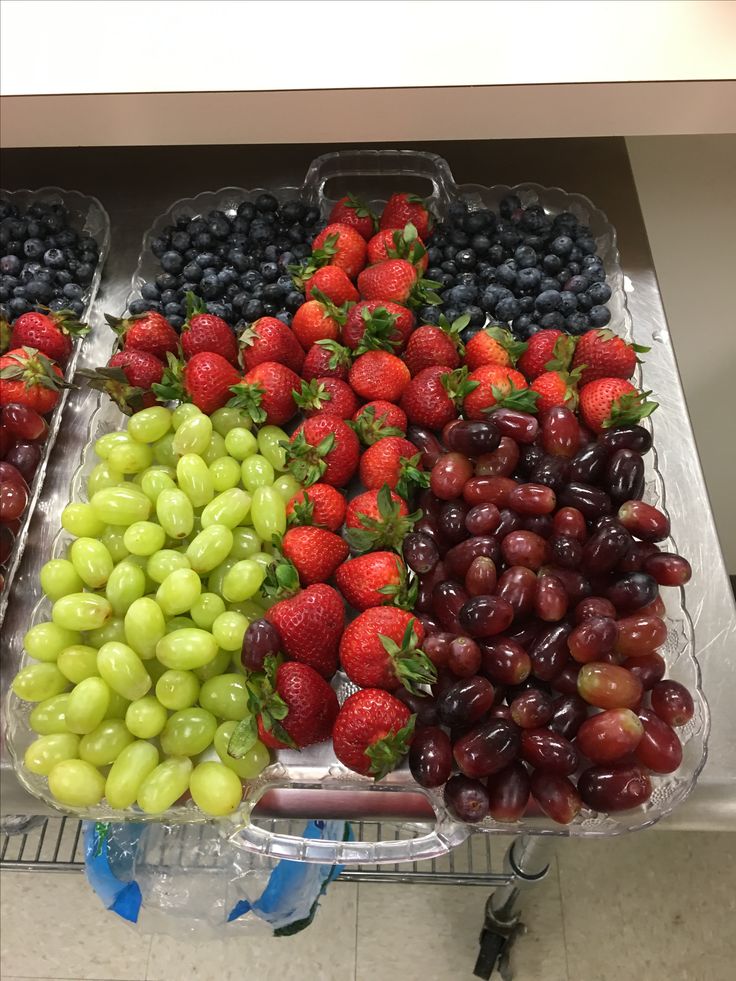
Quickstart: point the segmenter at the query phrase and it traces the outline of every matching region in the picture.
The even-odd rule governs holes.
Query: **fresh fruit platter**
[[[68,387],[73,379],[82,337],[88,332],[87,321],[98,288],[109,241],[109,218],[97,199],[76,192],[46,187],[38,191],[0,192],[0,620],[2,624],[12,582],[21,559],[33,512],[40,494],[49,457],[60,426]]]
[[[514,188],[455,187],[443,162],[431,154],[359,153],[316,160],[303,189],[246,192],[228,189],[177,203],[148,233],[113,357],[85,379],[102,391],[54,550],[40,574],[44,594],[23,644],[29,659],[16,677],[7,714],[9,742],[23,783],[50,802],[89,816],[194,820],[231,815],[242,823],[263,793],[278,787],[413,789],[426,795],[438,817],[434,851],[446,850],[458,828],[609,835],[653,823],[688,794],[703,763],[708,722],[682,589],[692,571],[672,543],[648,420],[657,405],[641,383],[640,350],[631,343],[613,230],[586,198],[524,185]],[[470,279],[430,279],[433,243],[450,240],[456,271],[459,251],[474,251],[476,280],[508,290],[473,311]],[[396,185],[421,175],[434,185],[428,196],[400,191],[361,200],[366,173]],[[269,849],[252,826],[241,833],[246,846]],[[559,258],[558,288],[525,270],[553,272]],[[344,184],[344,193],[326,193],[329,180]]]

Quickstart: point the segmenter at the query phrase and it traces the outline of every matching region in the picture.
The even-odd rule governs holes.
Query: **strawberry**
[[[291,659],[310,666],[325,678],[330,679],[338,667],[338,651],[344,623],[344,605],[340,594],[331,586],[322,583],[318,583],[299,591],[294,595],[278,601],[265,612],[265,617],[278,631],[284,653]],[[296,575],[293,571],[293,579],[289,589],[297,589]]]
[[[464,361],[471,371],[486,364],[493,364],[505,367],[513,367],[519,357],[526,349],[526,343],[516,340],[510,331],[497,325],[492,325],[476,333],[466,344]]]
[[[312,244],[312,252],[311,261],[315,266],[332,265],[342,269],[351,280],[355,279],[366,263],[367,249],[365,240],[358,231],[350,226],[337,223],[333,223],[326,226],[315,238]]]
[[[295,526],[287,530],[281,542],[281,548],[285,557],[294,565],[298,573],[301,585],[305,587],[320,582],[327,582],[349,554],[349,547],[343,538],[331,531],[313,526]]]
[[[380,489],[385,483],[406,500],[415,488],[428,486],[429,475],[424,473],[420,461],[421,455],[413,443],[402,437],[389,436],[380,440],[365,450],[360,460],[359,473],[361,482],[366,489]]]
[[[349,350],[336,342],[327,340],[322,340],[311,346],[306,355],[302,369],[301,374],[305,380],[310,381],[316,378],[333,377],[347,380],[351,360]]]
[[[538,393],[538,398],[536,404],[536,412],[542,413],[555,406],[565,406],[575,413],[578,403],[578,385],[580,378],[580,368],[570,372],[556,370],[548,371],[536,377],[530,385],[530,389]]]
[[[89,333],[89,327],[77,321],[73,312],[66,310],[55,312],[30,311],[19,316],[13,326],[9,344],[10,350],[25,347],[35,348],[51,360],[64,366],[72,351],[72,339]]]
[[[345,700],[334,723],[332,736],[335,755],[350,770],[380,780],[395,768],[408,751],[413,737],[415,718],[403,702],[382,689],[365,689],[356,692]]]
[[[377,218],[366,204],[351,194],[348,194],[337,202],[333,207],[329,216],[330,223],[338,223],[352,227],[366,240],[372,236],[377,226]]]
[[[357,290],[345,272],[337,266],[329,265],[318,269],[312,273],[310,266],[305,271],[306,275],[304,279],[295,278],[296,288],[304,288],[307,299],[313,299],[313,292],[317,290],[328,298],[335,306],[339,307],[348,302],[355,302],[360,298]]]
[[[357,436],[345,421],[337,416],[324,412],[306,420],[292,435],[287,457],[289,468],[299,482],[305,485],[314,484],[317,480],[339,487],[347,484],[357,469],[360,455],[360,446]]]
[[[415,603],[417,592],[417,583],[408,584],[406,567],[403,561],[395,552],[377,551],[346,560],[335,572],[336,583],[347,602],[359,611],[388,604],[410,610]]]
[[[127,415],[156,404],[156,396],[152,390],[152,385],[162,383],[165,367],[160,360],[147,352],[131,349],[118,352],[111,358],[106,367],[91,371],[81,370],[77,373],[86,378],[90,386],[105,392]]]
[[[300,390],[294,397],[296,403],[307,417],[325,411],[344,419],[351,419],[359,406],[359,402],[350,386],[344,381],[334,378],[326,377],[312,380],[308,382],[302,381]]]
[[[657,403],[649,401],[647,397],[651,392],[640,392],[628,381],[621,378],[599,378],[583,386],[580,391],[580,413],[585,424],[594,432],[599,433],[612,426],[634,424],[652,413],[657,407]]]
[[[220,354],[234,366],[238,366],[238,342],[232,329],[222,318],[207,312],[206,305],[193,292],[187,292],[186,297],[187,318],[182,329],[181,340],[182,352],[186,360],[200,352],[214,352]]]
[[[386,351],[368,351],[357,358],[350,369],[348,380],[354,391],[364,400],[385,400],[397,403],[410,380],[409,369],[399,357]]]
[[[290,525],[312,525],[326,528],[331,531],[335,532],[339,530],[345,518],[347,503],[343,494],[330,484],[316,483],[306,489],[298,491],[287,503],[286,512]]]
[[[353,417],[353,428],[363,444],[369,446],[387,436],[405,436],[408,422],[405,412],[398,406],[385,400],[375,400],[365,404],[357,410]]]
[[[421,512],[409,513],[406,503],[398,494],[385,486],[378,490],[368,490],[352,499],[348,505],[345,522],[346,528],[345,536],[353,551],[361,553],[377,549],[393,548],[399,550],[404,537],[411,531]]]
[[[445,424],[457,418],[464,399],[476,388],[476,383],[468,379],[468,371],[466,367],[451,370],[445,366],[436,365],[421,370],[411,381],[402,395],[401,406],[411,424],[424,426],[437,431],[441,430]]]
[[[304,350],[308,351],[313,344],[321,340],[329,340],[336,341],[340,335],[340,329],[347,316],[347,305],[340,308],[336,307],[332,302],[319,291],[315,289],[313,293],[313,299],[307,301],[301,305],[294,315],[291,326],[293,332]]]
[[[460,356],[465,350],[459,334],[468,326],[470,318],[467,314],[458,318],[451,324],[442,313],[438,325],[423,325],[411,334],[405,353],[405,361],[413,377],[427,367],[441,365],[451,369],[460,367]]]
[[[412,223],[421,239],[427,241],[433,225],[433,219],[424,200],[416,195],[404,193],[396,193],[389,198],[381,215],[380,224],[380,229],[400,229],[405,227],[408,223]]]
[[[234,387],[235,396],[229,404],[246,410],[256,423],[281,426],[290,421],[298,411],[294,396],[300,385],[300,378],[285,365],[277,362],[262,362],[246,373],[241,383]]]
[[[532,381],[539,375],[548,370],[557,370],[564,371],[568,370],[575,348],[575,338],[556,329],[544,329],[533,335],[527,343],[526,349],[518,360],[517,367],[524,375],[528,381]],[[550,361],[555,363],[550,368]]]
[[[507,407],[533,413],[536,402],[536,393],[529,390],[526,381],[521,373],[511,368],[490,364],[479,367],[469,375],[468,381],[479,383],[465,398],[463,406],[464,415],[469,419],[482,420],[493,407]]]
[[[45,355],[30,346],[12,349],[0,357],[0,405],[16,403],[32,408],[41,415],[51,412],[58,402],[60,389],[69,386],[64,380],[61,370]]]
[[[179,339],[176,332],[162,315],[156,312],[149,311],[140,315],[122,319],[106,315],[106,320],[115,333],[124,341],[124,349],[143,350],[156,356],[163,362],[167,362],[167,354],[177,355],[179,348]]]
[[[375,265],[368,267],[358,275],[358,288],[363,299],[370,300],[391,300],[401,305],[417,306],[438,303],[442,301],[433,290],[438,284],[433,281],[420,279],[415,267],[405,259],[389,259]]]
[[[411,613],[396,607],[381,606],[365,610],[347,626],[340,643],[340,663],[351,681],[363,688],[380,688],[393,692],[402,686],[415,693],[419,684],[432,684],[437,678],[435,667],[420,647],[424,637],[424,629]]]
[[[213,352],[202,352],[195,355],[184,365],[171,355],[168,356],[168,366],[160,383],[152,386],[153,391],[161,401],[179,400],[192,402],[203,412],[208,415],[227,404],[233,395],[233,387],[238,385],[242,380],[238,371],[222,356]]]
[[[404,228],[384,229],[372,237],[368,243],[367,258],[368,264],[373,265],[388,259],[399,258],[408,260],[417,270],[420,275],[425,271],[428,265],[428,259],[425,245],[419,237],[416,228],[412,223],[408,223]]]
[[[648,352],[650,348],[628,343],[608,329],[590,330],[578,340],[573,359],[573,367],[582,367],[581,384],[585,385],[597,379],[617,377],[625,379],[631,378],[639,361],[636,354]]]
[[[357,303],[349,310],[342,331],[342,342],[357,353],[380,349],[391,351],[399,351],[404,348],[415,326],[415,319],[413,313],[405,307],[390,301],[372,300],[365,300]]]
[[[261,317],[243,331],[240,337],[241,354],[245,370],[250,370],[264,362],[277,362],[283,364],[299,375],[304,361],[304,352],[299,342],[290,329],[281,321],[273,317]]]

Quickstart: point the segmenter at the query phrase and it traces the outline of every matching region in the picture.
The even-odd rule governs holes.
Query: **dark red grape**
[[[586,542],[583,548],[583,567],[589,575],[601,575],[612,571],[629,550],[633,543],[632,538],[626,530],[616,522],[596,529]]]
[[[643,688],[639,679],[628,670],[618,665],[594,662],[583,665],[578,676],[578,692],[585,701],[594,706],[605,709],[616,708],[636,708],[641,700]]]
[[[511,717],[515,724],[523,729],[530,729],[546,725],[552,718],[554,711],[552,698],[548,693],[538,689],[529,689],[516,696],[510,703]]]
[[[635,537],[641,540],[655,542],[662,541],[670,535],[670,522],[668,517],[656,508],[640,500],[630,500],[623,504],[618,510],[618,518],[622,525]]]
[[[45,438],[48,431],[48,425],[41,415],[31,408],[19,403],[9,403],[0,408],[0,426],[17,440],[28,441],[39,441]]]
[[[577,680],[581,665],[573,660],[569,660],[558,674],[552,679],[551,684],[554,690],[566,695],[574,695],[577,697]]]
[[[625,425],[624,426],[612,427],[601,434],[598,438],[599,442],[611,452],[624,448],[644,454],[652,447],[652,438],[650,433],[640,425]]]
[[[638,453],[630,449],[622,448],[615,451],[608,462],[606,471],[605,484],[613,502],[618,504],[642,497],[645,486],[645,473],[644,462]]]
[[[482,535],[489,535],[497,529],[500,523],[501,518],[499,509],[493,504],[489,502],[485,502],[474,506],[468,511],[465,517],[465,525],[467,530],[470,534],[475,536]]]
[[[512,623],[512,626],[505,633],[506,638],[514,641],[526,650],[535,642],[542,628],[542,624],[534,619],[529,619],[521,623]]]
[[[497,584],[497,575],[495,562],[488,556],[477,556],[471,563],[464,578],[464,584],[470,597],[493,594]]]
[[[5,460],[8,464],[15,466],[30,486],[42,457],[42,449],[40,444],[28,441],[18,441],[12,445],[6,453]]]
[[[644,732],[644,728],[638,716],[632,710],[625,708],[606,710],[594,715],[583,722],[577,733],[577,744],[580,752],[592,762],[597,764],[615,762],[632,753],[639,743]]]
[[[658,653],[654,652],[638,657],[630,657],[623,661],[621,666],[627,669],[640,680],[645,691],[651,690],[664,676],[666,669],[665,661]]]
[[[580,696],[574,693],[559,695],[553,702],[553,714],[548,724],[549,728],[572,740],[588,716],[588,706]]]
[[[674,729],[653,712],[646,709],[639,709],[639,717],[644,729],[643,735],[635,750],[635,755],[639,763],[656,773],[671,773],[678,769],[682,761],[683,752],[681,743]]]
[[[608,494],[600,488],[580,482],[571,482],[558,493],[558,501],[563,506],[576,508],[589,520],[595,520],[612,512],[612,503]]]
[[[511,532],[505,536],[501,542],[501,551],[505,560],[509,566],[523,566],[536,571],[548,560],[548,546],[547,541],[535,533],[522,530]]]
[[[469,598],[463,587],[451,581],[445,581],[435,586],[432,595],[432,610],[439,621],[445,629],[459,635],[464,632],[458,619],[458,614]]]
[[[694,714],[694,701],[689,691],[681,683],[670,680],[659,680],[653,687],[651,697],[652,708],[656,715],[669,725],[676,727],[685,725],[691,720]]]
[[[620,613],[631,613],[652,602],[658,593],[658,585],[652,577],[644,573],[631,573],[616,580],[606,591],[606,595],[611,601]]]
[[[470,777],[476,778],[483,777],[502,769],[516,759],[520,744],[520,735],[517,727],[501,719],[491,719],[464,735],[454,744],[453,751],[456,762],[461,772]]]
[[[470,637],[463,636],[454,638],[449,647],[447,666],[454,675],[460,678],[470,678],[480,670],[481,662],[481,651],[479,645]]]
[[[561,582],[567,594],[570,605],[578,604],[581,600],[590,595],[592,591],[592,587],[590,581],[580,571],[566,568],[555,565],[544,566],[540,571],[556,576]]]
[[[511,510],[507,508],[503,508],[500,512],[500,522],[495,532],[495,539],[500,542],[508,533],[521,529],[522,526],[521,517]]]
[[[526,515],[522,517],[521,530],[530,531],[545,539],[549,539],[553,532],[553,523],[551,515]]]
[[[530,793],[530,781],[528,773],[523,764],[516,762],[490,776],[487,781],[487,786],[489,797],[489,813],[494,820],[502,822],[516,822],[523,816],[528,804]]]
[[[414,444],[421,453],[421,463],[426,470],[431,470],[437,461],[445,452],[441,444],[433,432],[427,429],[416,426],[409,426],[407,433],[408,440]]]
[[[495,563],[499,558],[499,547],[495,537],[491,536],[475,536],[457,544],[446,553],[444,563],[449,576],[458,579],[463,579],[467,573],[473,560],[479,556],[483,556],[493,559]]]
[[[393,692],[394,696],[404,703],[412,713],[416,715],[417,733],[420,726],[434,727],[439,724],[439,717],[436,699],[432,696],[424,693],[410,692],[403,686]]]
[[[542,572],[538,576],[535,598],[534,610],[537,617],[544,622],[558,622],[566,615],[568,606],[568,597],[562,582],[556,576]]]
[[[498,446],[492,453],[485,453],[477,457],[475,464],[475,476],[511,476],[516,470],[520,456],[519,448],[516,442],[505,435],[500,441]]]
[[[497,638],[492,641],[487,641],[482,644],[482,666],[484,674],[495,684],[510,685],[520,684],[528,677],[531,671],[531,661],[525,650],[516,642],[507,638]]]
[[[561,671],[568,659],[567,639],[572,629],[568,623],[555,623],[543,629],[530,649],[529,654],[532,664],[532,671],[535,677],[544,681],[549,681],[555,678]]]
[[[613,652],[618,634],[618,626],[616,621],[607,617],[591,617],[578,624],[568,638],[568,648],[573,658],[579,663],[586,663],[597,660]]]
[[[441,535],[449,545],[454,545],[464,540],[468,535],[465,523],[465,519],[470,507],[463,500],[447,501],[442,507],[438,521],[438,527]]]
[[[435,543],[430,536],[419,533],[411,533],[403,540],[402,553],[408,567],[418,573],[427,573],[434,567],[439,560],[439,552]]]
[[[690,581],[692,573],[690,563],[683,557],[675,553],[665,552],[658,552],[647,557],[643,564],[643,571],[652,576],[660,586],[681,586]]]
[[[435,524],[439,517],[444,501],[434,495],[429,488],[425,488],[420,493],[418,502],[419,506],[423,513],[424,518],[428,519]]]
[[[495,692],[493,686],[486,678],[479,676],[460,679],[444,692],[442,697],[438,701],[438,711],[442,724],[451,727],[476,723],[487,713],[493,704]]]
[[[486,638],[503,632],[512,622],[514,615],[513,607],[504,598],[497,596],[477,596],[469,599],[459,612],[458,617],[460,623],[464,630],[473,637]]]
[[[571,507],[560,507],[554,516],[553,522],[554,534],[560,536],[574,539],[581,543],[585,542],[588,534],[585,516],[577,508]]]
[[[589,596],[580,601],[576,606],[574,612],[574,618],[576,623],[581,623],[587,619],[602,617],[607,617],[615,619],[617,615],[616,610],[612,603],[608,599],[598,596]]]
[[[433,593],[435,586],[439,583],[444,581],[448,578],[444,564],[441,560],[433,568],[430,572],[420,576],[418,593],[414,608],[422,612],[432,612]]]
[[[649,556],[658,553],[659,549],[657,545],[653,543],[637,541],[632,538],[628,550],[617,564],[616,571],[622,573],[638,572],[643,571],[644,565]]]
[[[608,449],[597,443],[590,443],[578,451],[569,463],[568,474],[571,481],[582,482],[586,484],[599,484],[606,473],[606,467],[608,456]]]
[[[492,421],[479,421],[461,420],[447,429],[446,442],[450,450],[457,451],[470,457],[476,457],[482,454],[492,453],[498,447],[501,437],[500,433]]]
[[[518,468],[518,472],[522,475],[529,477],[536,467],[546,455],[540,446],[535,444],[520,446],[520,454]]]
[[[546,486],[554,491],[559,491],[564,486],[568,479],[568,462],[565,458],[545,455],[533,468],[529,476],[533,482]]]
[[[451,452],[445,454],[439,458],[432,468],[430,476],[430,488],[437,497],[447,501],[455,499],[461,495],[464,485],[469,481],[473,474],[473,466],[468,457],[460,453]]]
[[[583,553],[583,546],[579,541],[571,537],[557,535],[549,539],[550,553],[551,562],[564,568],[577,569],[581,564]]]
[[[542,770],[537,770],[532,773],[530,784],[531,794],[543,812],[557,823],[568,824],[576,817],[582,806],[582,802],[576,789],[568,778],[560,774]]]
[[[275,656],[281,650],[281,639],[277,630],[267,619],[257,619],[250,623],[243,637],[241,656],[241,661],[246,670],[259,671],[263,669],[265,658],[270,655]]]
[[[487,789],[481,782],[462,775],[455,775],[450,778],[444,787],[444,803],[451,816],[460,821],[468,823],[477,823],[489,815],[489,798]]]
[[[538,433],[539,425],[537,418],[530,414],[509,408],[501,407],[493,411],[491,418],[495,427],[502,436],[510,437],[520,444],[528,444],[533,443]]]
[[[579,755],[574,745],[564,736],[547,728],[523,729],[521,736],[520,754],[523,760],[538,769],[558,773],[566,776],[575,772],[579,765]]]
[[[0,565],[3,565],[11,555],[15,541],[15,536],[8,526],[4,524],[0,524]]]
[[[648,774],[638,765],[623,762],[616,765],[600,765],[591,767],[583,772],[578,781],[578,791],[585,804],[594,810],[606,812],[629,810],[646,802],[651,797],[652,787]]]
[[[426,788],[438,787],[447,782],[451,775],[453,766],[452,747],[448,736],[440,727],[424,727],[416,731],[409,752],[409,766],[412,774],[417,783]]]
[[[454,634],[446,632],[439,632],[425,638],[422,644],[422,648],[434,665],[439,668],[447,666],[449,655],[450,644],[454,638]]]

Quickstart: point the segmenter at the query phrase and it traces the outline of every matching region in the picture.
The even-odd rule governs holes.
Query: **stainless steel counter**
[[[447,159],[458,182],[489,184],[531,181],[584,193],[606,212],[616,227],[637,343],[653,346],[646,365],[646,379],[661,405],[656,421],[656,439],[675,539],[695,570],[685,593],[712,718],[708,761],[697,786],[687,801],[661,827],[685,829],[736,829],[736,612],[715,529],[667,326],[640,208],[623,139],[488,141],[408,145],[437,152]],[[86,339],[80,362],[87,366],[104,363],[113,339],[103,324],[102,311],[120,313],[137,260],[142,234],[156,216],[177,198],[227,185],[248,187],[300,183],[310,159],[333,148],[322,144],[267,147],[193,147],[97,149],[9,150],[2,154],[2,185],[11,189],[49,184],[77,188],[97,196],[110,213],[113,243],[97,301],[95,332]],[[46,485],[66,488],[77,461],[65,450],[78,426],[85,426],[91,395],[74,391],[49,469]],[[21,790],[3,753],[0,770],[0,807],[3,814],[36,813],[45,809]],[[34,518],[29,542],[13,592],[29,589],[48,535],[41,506]],[[3,697],[12,674],[7,652],[25,627],[14,614],[12,594],[0,644],[0,681]],[[426,803],[420,795],[386,794],[403,814],[426,817]],[[321,801],[310,798],[312,813],[327,816]],[[264,801],[264,809],[286,806],[284,801]]]

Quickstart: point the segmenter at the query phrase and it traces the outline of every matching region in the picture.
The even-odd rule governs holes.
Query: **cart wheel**
[[[480,949],[474,969],[474,976],[484,979],[490,979],[495,967],[500,961],[508,941],[508,937],[488,928],[484,928],[481,933],[480,940]]]

